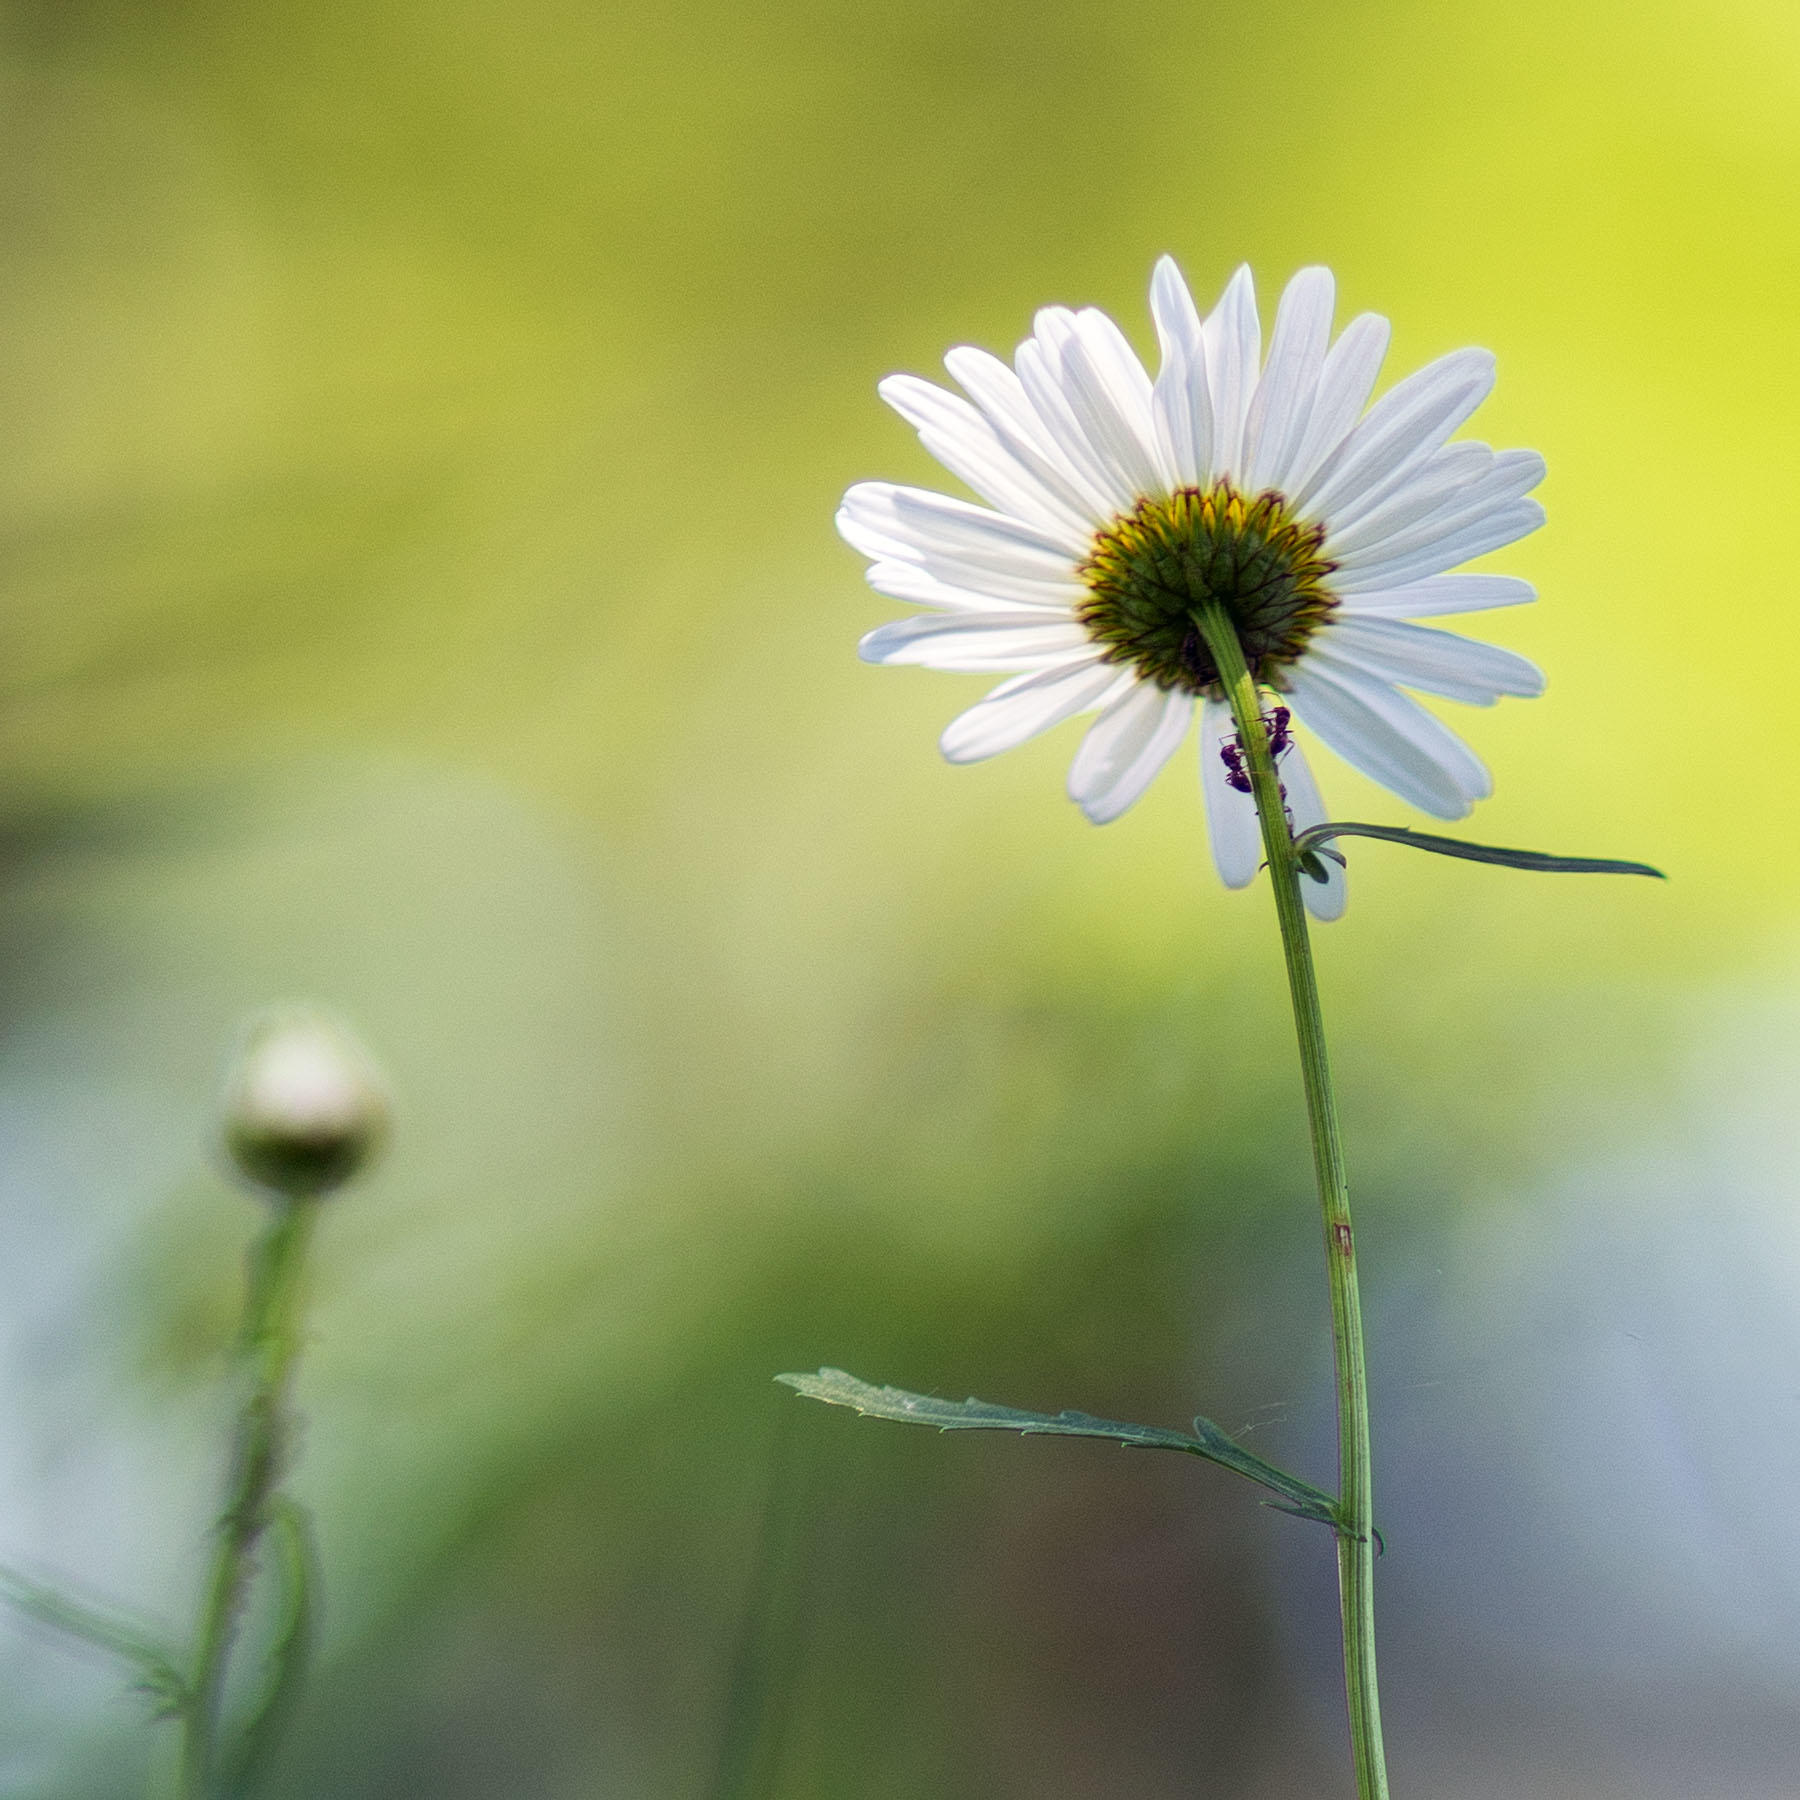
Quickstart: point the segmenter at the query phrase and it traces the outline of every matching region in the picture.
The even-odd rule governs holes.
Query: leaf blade
[[[815,1374],[784,1373],[774,1378],[805,1397],[851,1408],[862,1415],[945,1430],[1006,1430],[1021,1434],[1093,1438],[1136,1449],[1166,1449],[1194,1455],[1222,1466],[1280,1496],[1286,1511],[1337,1527],[1340,1521],[1336,1499],[1249,1452],[1209,1419],[1196,1418],[1194,1435],[1166,1428],[1115,1421],[1072,1410],[1054,1414],[1032,1412],[972,1398],[958,1402],[867,1383],[839,1369],[823,1368]]]
[[[138,1669],[137,1685],[155,1702],[155,1717],[175,1716],[188,1705],[188,1687],[173,1655],[140,1625],[67,1595],[12,1568],[0,1564],[0,1599],[21,1613],[78,1640],[106,1651]]]
[[[1540,852],[1485,845],[1404,828],[1349,822],[1328,821],[1300,832],[1294,838],[1296,852],[1303,859],[1334,838],[1355,836],[1384,841],[1451,857],[1540,872],[1627,874],[1667,880],[1665,872],[1645,863],[1613,859],[1558,856]]]

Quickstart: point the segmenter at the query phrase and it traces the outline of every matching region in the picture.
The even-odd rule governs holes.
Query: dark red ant
[[[1233,790],[1246,794],[1253,791],[1244,751],[1239,738],[1234,734],[1222,743],[1220,753],[1226,769],[1226,783]],[[1292,745],[1291,715],[1285,707],[1278,705],[1263,717],[1271,759],[1275,761]]]

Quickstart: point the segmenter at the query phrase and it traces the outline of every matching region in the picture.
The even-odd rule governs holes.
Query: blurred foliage
[[[394,1157],[325,1230],[302,1478],[323,1536],[329,1654],[277,1783],[293,1795],[1070,1795],[1304,1791],[1337,1765],[1329,1679],[1285,1650],[1271,1565],[1324,1549],[1211,1473],[1065,1444],[949,1444],[784,1407],[768,1376],[828,1361],[919,1388],[1177,1424],[1201,1409],[1230,1427],[1316,1382],[1323,1331],[1299,1107],[1266,902],[1217,889],[1188,767],[1113,829],[1091,831],[1060,796],[1069,734],[972,771],[941,766],[933,736],[976,682],[861,669],[851,645],[884,612],[830,526],[848,480],[930,470],[872,385],[963,340],[1006,348],[1049,299],[1105,304],[1143,344],[1150,263],[1172,249],[1203,293],[1250,259],[1264,294],[1314,259],[1397,327],[1390,376],[1469,340],[1501,355],[1483,434],[1547,452],[1550,529],[1507,558],[1545,597],[1491,629],[1550,669],[1548,699],[1456,719],[1499,773],[1475,837],[1662,864],[1671,887],[1503,874],[1357,845],[1351,914],[1321,948],[1373,1284],[1406,1244],[1486,1209],[1515,1214],[1568,1157],[1651,1128],[1669,1106],[1698,988],[1757,966],[1791,928],[1799,621],[1783,541],[1796,467],[1800,15],[1776,0],[1447,9],[1421,0],[675,5],[651,9],[564,0],[9,0],[0,21],[0,1078],[11,1321],[0,1333],[0,1494],[15,1548],[180,1617],[216,1479],[216,1381],[252,1216],[206,1161],[218,1058],[244,1011],[313,994],[357,1020],[400,1096]],[[134,1792],[143,1751],[108,1689],[20,1639],[0,1759],[8,1792]],[[1405,823],[1395,804],[1335,765],[1322,778],[1345,813]],[[1277,1420],[1259,1447],[1323,1480],[1320,1440]]]

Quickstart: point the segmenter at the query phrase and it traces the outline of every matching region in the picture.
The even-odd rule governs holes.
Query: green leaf
[[[1667,879],[1663,872],[1650,865],[1638,862],[1556,855],[1478,844],[1401,828],[1349,822],[1327,822],[1297,833],[1293,842],[1303,867],[1313,880],[1325,880],[1324,870],[1306,867],[1309,859],[1322,851],[1322,846],[1334,838],[1357,836],[1391,842],[1441,855],[1539,872],[1625,874]]]
[[[248,1793],[260,1775],[292,1713],[309,1662],[316,1630],[315,1557],[309,1517],[299,1504],[282,1497],[271,1508],[268,1537],[273,1546],[278,1596],[277,1619],[267,1655],[263,1686],[232,1747],[226,1791],[234,1795]]]
[[[0,1565],[0,1599],[20,1612],[77,1639],[104,1650],[137,1668],[136,1686],[152,1699],[155,1718],[173,1717],[186,1709],[189,1690],[172,1654],[155,1641],[142,1627],[70,1597],[13,1569]]]
[[[1208,1419],[1195,1418],[1195,1436],[1171,1429],[1111,1421],[1074,1411],[1046,1415],[972,1399],[959,1402],[915,1394],[889,1386],[876,1387],[837,1369],[823,1368],[816,1374],[781,1374],[774,1378],[806,1397],[853,1408],[863,1415],[946,1430],[1006,1430],[1022,1434],[1094,1438],[1116,1442],[1127,1448],[1175,1450],[1198,1456],[1231,1470],[1280,1496],[1279,1502],[1265,1502],[1303,1518],[1339,1526],[1338,1504],[1330,1495],[1254,1456]]]

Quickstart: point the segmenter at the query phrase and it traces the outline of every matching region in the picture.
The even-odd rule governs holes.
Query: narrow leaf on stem
[[[1316,854],[1336,855],[1321,848],[1335,838],[1357,836],[1394,843],[1440,855],[1539,872],[1555,872],[1638,875],[1666,881],[1664,873],[1650,865],[1633,861],[1565,856],[1479,844],[1403,828],[1331,820],[1294,834],[1293,843],[1303,871],[1316,880],[1324,879],[1323,872],[1307,868],[1307,859]]]
[[[774,1378],[808,1397],[853,1408],[861,1414],[941,1430],[1006,1430],[1021,1434],[1093,1438],[1115,1442],[1127,1448],[1175,1450],[1204,1458],[1230,1470],[1280,1496],[1280,1509],[1306,1519],[1339,1526],[1339,1509],[1333,1497],[1247,1451],[1212,1421],[1196,1418],[1194,1435],[1166,1428],[1111,1421],[1072,1410],[1054,1414],[1031,1412],[974,1399],[952,1401],[864,1382],[840,1370],[825,1368],[814,1374],[782,1374]]]
[[[159,1645],[142,1627],[66,1595],[13,1569],[0,1566],[0,1599],[18,1611],[73,1638],[110,1653],[138,1669],[138,1686],[154,1701],[157,1717],[174,1716],[187,1704],[187,1686],[176,1665],[174,1655]]]

